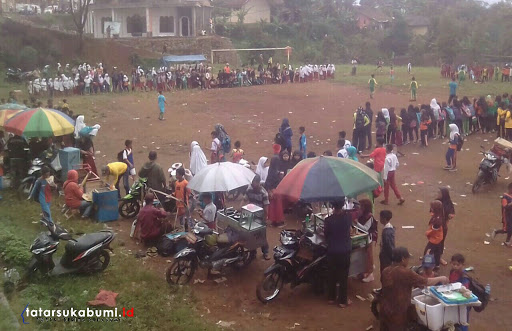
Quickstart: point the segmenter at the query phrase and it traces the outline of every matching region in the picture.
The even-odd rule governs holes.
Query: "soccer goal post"
[[[269,52],[280,51],[284,51],[284,55],[287,60],[287,63],[290,63],[290,57],[292,53],[292,47],[286,46],[287,47],[261,48],[250,48],[228,49],[211,49],[211,57],[210,59],[212,64],[219,63],[231,62],[238,66],[240,57],[238,53],[242,52],[246,53],[255,52],[260,53],[257,55],[252,57],[255,61],[255,63],[259,63],[266,64],[269,56],[273,54],[269,55]],[[266,56],[263,60],[259,57],[265,53]],[[236,55],[234,58],[232,55],[234,52]]]

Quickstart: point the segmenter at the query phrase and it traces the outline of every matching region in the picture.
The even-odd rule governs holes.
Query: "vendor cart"
[[[442,330],[446,324],[457,324],[464,325],[468,323],[468,307],[479,306],[482,304],[473,293],[469,298],[464,297],[459,291],[462,287],[462,283],[453,283],[448,285],[434,286],[430,287],[422,291],[418,289],[413,289],[412,304],[415,306],[419,323],[427,327],[429,330],[436,331]]]
[[[226,232],[228,227],[233,231],[238,241],[243,242],[246,249],[251,251],[263,246],[267,243],[266,234],[266,224],[264,218],[264,209],[253,204],[249,204],[242,207],[240,212],[231,207],[217,211],[217,226],[222,232]]]
[[[352,245],[351,257],[350,261],[349,276],[354,277],[365,272],[367,267],[367,257],[368,237],[368,233],[356,225],[352,225],[351,237]],[[313,215],[313,220],[306,224],[306,231],[317,234],[318,244],[326,243],[324,235],[324,220],[329,215],[319,213]]]

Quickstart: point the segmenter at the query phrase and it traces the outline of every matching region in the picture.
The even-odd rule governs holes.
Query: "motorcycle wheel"
[[[473,194],[477,192],[483,184],[484,180],[483,174],[478,173],[477,178],[476,177],[474,184],[473,182],[472,191]]]
[[[280,271],[276,270],[269,274],[257,285],[256,292],[258,298],[261,302],[265,304],[275,299],[279,294],[282,288],[284,283],[283,276]]]
[[[256,250],[249,251],[249,250],[243,248],[239,248],[244,250],[238,254],[242,254],[243,258],[239,261],[237,263],[233,263],[232,266],[235,269],[239,270],[244,268],[248,266],[254,259],[256,255]]]
[[[171,285],[184,285],[190,282],[194,274],[197,267],[195,260],[176,259],[172,265],[166,270],[166,278],[167,282]]]
[[[23,277],[23,280],[30,280],[35,273],[38,269],[38,262],[36,258],[34,257],[33,256],[27,268]]]
[[[133,218],[137,216],[140,210],[140,205],[138,201],[136,200],[123,200],[120,205],[118,211],[119,209],[119,214],[124,218]]]
[[[32,181],[28,181],[20,184],[17,191],[18,195],[18,198],[21,200],[26,200],[29,196],[33,187],[33,183],[34,184]]]
[[[96,271],[98,272],[102,272],[108,267],[110,260],[110,255],[107,251],[102,249],[103,250],[100,250],[97,263],[97,267]]]

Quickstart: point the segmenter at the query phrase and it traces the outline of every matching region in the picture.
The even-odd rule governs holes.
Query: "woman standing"
[[[385,117],[383,111],[378,111],[377,116],[375,123],[376,133],[376,140],[383,139],[383,141],[386,141],[385,136],[386,138],[387,126],[387,122]]]
[[[418,121],[417,116],[413,105],[409,105],[407,112],[409,125],[408,129],[409,135],[409,142],[417,143],[418,139],[418,127],[417,129]],[[413,130],[416,134],[416,138],[414,141],[413,136]]]
[[[265,187],[269,195],[270,203],[268,213],[268,218],[273,226],[279,226],[284,224],[284,216],[282,202],[280,197],[273,194],[273,192],[280,182],[284,177],[288,169],[290,156],[286,150],[280,152],[280,156],[274,156],[271,161],[266,182]]]
[[[441,243],[441,256],[444,251],[444,246],[447,234],[448,228],[448,222],[455,217],[455,211],[454,206],[449,193],[449,188],[443,187],[439,189],[437,200],[441,202],[443,206],[443,239]],[[440,263],[443,265],[447,265],[447,262],[441,258]]]
[[[447,165],[443,168],[446,170],[452,171],[456,171],[456,160],[457,146],[459,142],[459,139],[461,139],[457,125],[453,123],[449,125],[450,134],[449,132],[449,147],[446,154],[446,161]]]
[[[412,140],[412,136],[409,135],[410,127],[410,123],[407,111],[405,108],[402,108],[400,112],[400,116],[402,120],[402,126],[401,126],[403,137],[402,136],[403,141],[403,145],[407,144]],[[409,136],[409,141],[408,139]]]
[[[284,139],[284,144],[283,149],[287,150],[289,154],[292,152],[292,139],[293,133],[291,128],[289,124],[289,120],[286,118],[284,118],[280,127],[279,132]]]
[[[374,268],[373,253],[373,243],[377,244],[378,231],[377,226],[377,222],[374,217],[372,213],[373,208],[372,203],[369,199],[363,199],[359,201],[360,205],[361,212],[361,216],[357,219],[358,227],[368,232],[368,239],[366,267],[366,271],[363,275],[362,282],[367,283],[374,281],[374,277],[373,272]]]
[[[396,143],[396,139],[395,139],[397,128],[399,129],[397,126],[397,117],[395,113],[395,109],[396,108],[393,107],[389,108],[389,121],[387,133],[387,143],[390,144],[394,144]]]
[[[207,159],[205,155],[197,141],[193,141],[191,144],[190,161],[190,170],[192,174],[192,175],[196,175],[200,170],[207,166]]]
[[[261,184],[264,185],[267,179],[269,170],[269,166],[267,164],[268,158],[263,156],[264,157],[260,157],[255,173],[260,176]]]

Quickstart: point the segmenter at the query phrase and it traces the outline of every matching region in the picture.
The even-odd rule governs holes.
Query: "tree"
[[[411,34],[409,33],[407,24],[405,20],[402,16],[396,16],[393,25],[385,39],[384,38],[382,47],[389,53],[393,52],[397,55],[402,55],[406,54],[411,40]]]
[[[89,7],[93,0],[70,0],[70,8],[72,17],[76,27],[77,32],[79,35],[79,47],[78,51],[81,53],[83,49],[83,36],[89,10]]]

